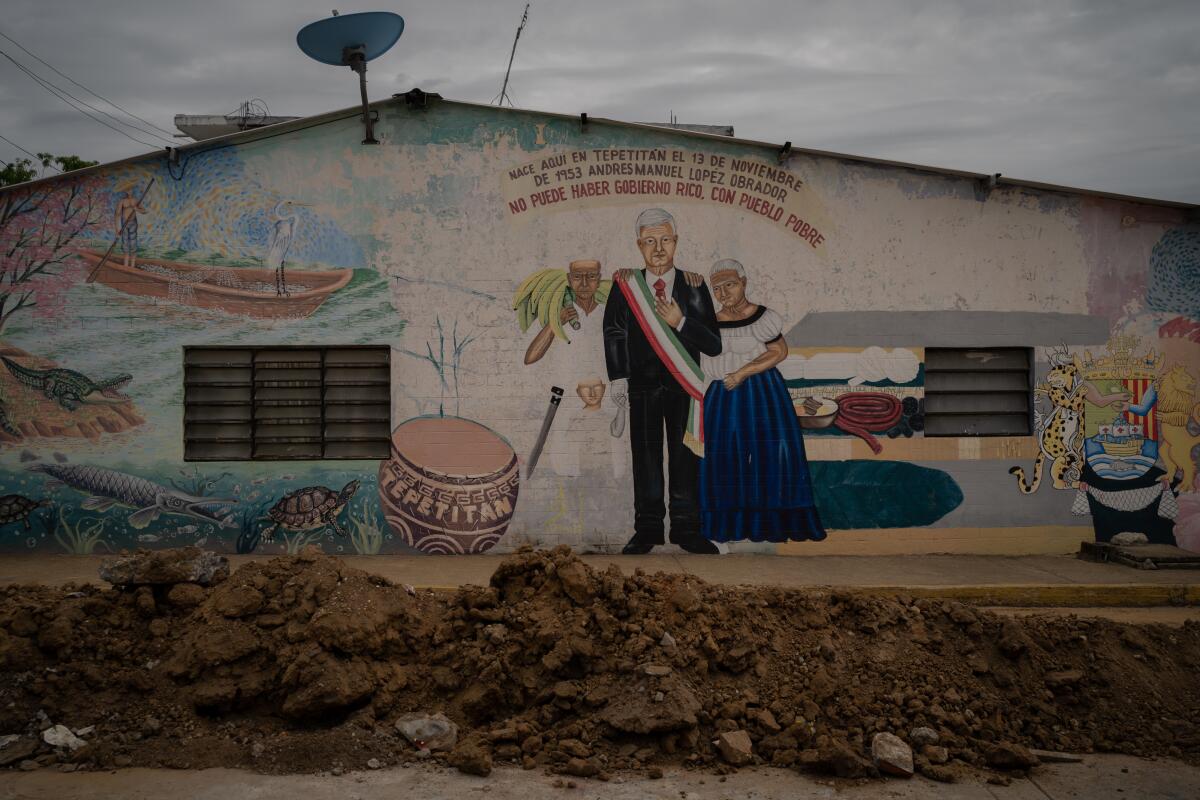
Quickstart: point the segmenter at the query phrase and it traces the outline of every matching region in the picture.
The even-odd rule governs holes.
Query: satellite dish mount
[[[373,133],[373,121],[368,103],[366,84],[367,62],[380,56],[393,46],[404,30],[404,19],[398,15],[388,12],[369,12],[341,15],[334,11],[334,16],[306,25],[297,35],[297,43],[301,50],[317,61],[333,65],[348,66],[358,74],[365,136],[362,144],[379,144]]]
[[[365,133],[363,144],[379,144],[378,140],[373,137],[373,122],[368,104],[366,82],[367,62],[365,46],[359,45],[351,47],[344,47],[343,52],[343,62],[359,75],[359,84]]]

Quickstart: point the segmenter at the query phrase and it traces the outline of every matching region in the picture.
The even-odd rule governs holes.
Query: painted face
[[[593,298],[599,286],[601,278],[601,264],[597,261],[580,261],[571,263],[568,273],[568,283],[577,300],[588,302]]]
[[[658,225],[642,228],[637,242],[643,256],[646,267],[657,274],[664,272],[674,266],[673,262],[677,239],[672,225],[665,223]]]
[[[713,274],[710,279],[710,286],[715,297],[723,308],[735,307],[742,303],[745,298],[745,291],[747,283],[747,278],[738,275],[735,270],[722,270]]]
[[[576,392],[583,402],[586,409],[596,409],[600,408],[606,389],[605,384],[599,380],[581,381],[577,386]]]

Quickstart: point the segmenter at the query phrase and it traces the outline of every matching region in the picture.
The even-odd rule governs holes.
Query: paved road
[[[1131,800],[1194,800],[1200,796],[1200,769],[1167,760],[1150,761],[1118,756],[1090,756],[1081,764],[1041,766],[1029,779],[1016,780],[1008,787],[980,783],[940,784],[917,778],[907,781],[895,779],[836,785],[813,780],[789,771],[769,769],[743,770],[723,780],[710,774],[671,770],[661,781],[634,776],[618,776],[608,783],[578,779],[575,789],[555,785],[556,778],[534,771],[500,769],[484,780],[432,767],[398,768],[340,776],[269,776],[224,769],[193,771],[135,769],[101,773],[67,774],[46,770],[28,773],[6,772],[0,782],[0,800],[146,800],[164,798],[211,800],[379,800],[409,797],[430,800],[437,798],[504,800],[644,800],[707,800],[711,799],[796,800],[800,798],[827,798],[831,800],[1060,800],[1105,800],[1110,797]]]

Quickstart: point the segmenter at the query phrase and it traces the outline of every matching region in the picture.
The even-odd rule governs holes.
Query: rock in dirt
[[[943,746],[933,745],[928,744],[921,747],[920,754],[932,764],[937,765],[945,764],[949,759],[949,752],[947,748]]]
[[[995,744],[987,748],[984,754],[986,763],[993,768],[1006,770],[1027,769],[1040,763],[1037,757],[1032,754],[1028,749],[1018,744],[1006,742]]]
[[[583,605],[589,602],[591,598],[591,590],[588,575],[582,562],[575,560],[567,563],[559,568],[557,573],[565,594],[578,604]]]
[[[598,716],[600,720],[623,732],[638,734],[666,733],[691,728],[697,724],[697,713],[703,708],[692,690],[674,675],[669,675],[659,679],[658,688],[664,695],[663,702],[654,702],[654,695],[644,687],[637,691],[630,691],[628,687],[618,686],[611,689],[607,704]]]
[[[717,746],[723,758],[733,766],[742,766],[753,761],[753,749],[751,740],[748,733],[743,729],[720,733],[716,741]]]
[[[197,584],[189,583],[180,583],[172,586],[167,594],[167,600],[171,605],[181,608],[192,608],[201,604],[207,595],[205,589]]]
[[[227,591],[222,591],[214,597],[213,608],[217,613],[229,618],[238,618],[247,616],[256,612],[262,607],[264,600],[263,594],[251,586],[243,585],[232,587]]]
[[[492,758],[487,749],[477,742],[463,742],[451,752],[448,760],[449,764],[463,773],[485,777],[489,775],[492,770]]]
[[[1054,689],[1069,687],[1079,683],[1084,678],[1084,673],[1080,670],[1066,670],[1045,673],[1044,682],[1047,687]]]
[[[47,729],[42,732],[42,738],[44,742],[54,747],[63,748],[74,751],[85,746],[87,743],[73,733],[70,729],[65,726],[60,724]]]
[[[877,774],[873,765],[863,757],[845,741],[834,739],[817,749],[803,751],[800,756],[800,765],[843,778],[859,778]]]
[[[592,777],[596,775],[600,772],[599,766],[592,760],[576,757],[569,759],[563,770],[566,774],[578,777]]]
[[[940,736],[936,731],[929,727],[922,726],[913,729],[909,735],[909,741],[912,746],[919,748],[925,745],[933,745],[938,743]]]
[[[676,609],[684,614],[691,614],[700,608],[702,602],[697,592],[688,583],[682,583],[674,590],[670,596],[669,601]]]
[[[38,750],[38,742],[31,737],[16,736],[15,740],[11,740],[0,749],[0,768],[16,764],[28,758]]]
[[[873,737],[871,748],[872,757],[876,767],[884,773],[901,777],[911,777],[913,773],[913,755],[910,746],[893,734],[885,732],[880,732]]]
[[[295,660],[282,675],[282,683],[290,689],[282,705],[283,714],[295,718],[312,718],[352,708],[370,696],[376,687],[369,667],[362,662],[337,659],[328,653]]]
[[[441,713],[431,715],[408,713],[396,719],[395,727],[407,740],[420,750],[439,751],[448,751],[453,749],[458,740],[458,726]],[[515,730],[509,738],[516,738]]]
[[[131,555],[126,555],[103,559],[99,569],[99,577],[105,581],[119,586],[162,585],[193,583],[206,586],[219,583],[229,577],[230,570],[227,558],[216,553],[190,546],[156,551],[140,550]]]

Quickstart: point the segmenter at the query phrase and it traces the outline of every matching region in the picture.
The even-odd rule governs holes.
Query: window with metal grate
[[[1033,353],[1031,348],[925,348],[925,368],[924,435],[929,436],[1010,436],[1029,435],[1032,430]]]
[[[384,459],[390,453],[390,348],[385,346],[294,347],[187,347],[184,352],[184,407],[185,461],[264,460]]]

